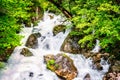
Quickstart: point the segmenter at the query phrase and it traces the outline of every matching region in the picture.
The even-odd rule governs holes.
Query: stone
[[[26,57],[33,56],[32,52],[30,52],[28,48],[23,48],[20,54],[25,56]]]
[[[84,78],[84,80],[91,80],[90,77],[90,75],[91,74],[87,73]]]
[[[0,61],[3,62],[7,62],[13,51],[15,47],[11,47],[13,48],[9,48],[5,49],[5,52],[1,53],[0,54]],[[0,49],[1,51],[1,47]]]
[[[119,72],[120,70],[120,61],[115,61],[114,65],[112,66],[111,67],[111,71],[115,72]]]
[[[86,52],[82,54],[87,58],[91,57],[91,53],[89,51],[88,53]]]
[[[47,65],[47,68],[51,70],[57,74],[59,76],[65,79],[66,80],[72,80],[76,77],[78,73],[76,67],[75,67],[72,59],[70,58],[65,54],[59,54],[55,55],[46,55],[44,58]]]
[[[56,26],[55,26],[53,30],[53,34],[54,36],[58,34],[60,32],[65,32],[65,27],[67,26],[63,25],[58,25]]]
[[[44,62],[46,63],[50,60],[54,59],[54,55],[50,54],[46,55],[44,57]]]
[[[103,79],[104,80],[120,80],[120,61],[119,60],[115,60],[113,64],[111,65],[109,70],[108,73],[107,72]]]
[[[109,53],[103,53],[105,54],[101,53],[94,53],[96,54],[91,53],[91,55],[89,52],[89,57],[91,57],[93,61],[94,66],[92,67],[95,69],[99,70],[103,70],[103,68],[101,64],[100,65],[101,59],[102,58],[106,60],[108,60],[109,56]],[[86,52],[86,54],[87,54],[87,53]]]
[[[95,63],[95,66],[97,70],[103,70],[103,68],[100,63]]]
[[[40,29],[33,27],[32,32],[37,38],[41,37],[41,34],[39,33]]]
[[[79,37],[71,37],[69,34],[66,39],[64,41],[62,45],[60,50],[66,52],[76,54],[80,54],[85,52],[86,50],[81,48],[78,43]]]
[[[37,48],[38,44],[38,40],[36,35],[35,34],[31,34],[28,38],[26,43],[25,46],[29,48],[33,48],[33,49]]]
[[[108,72],[103,78],[103,80],[120,80],[120,74],[119,76],[120,72]]]

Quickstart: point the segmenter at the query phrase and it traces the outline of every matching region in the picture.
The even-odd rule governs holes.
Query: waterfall
[[[47,54],[56,54],[61,53],[60,50],[60,48],[65,38],[66,38],[70,31],[70,29],[68,29],[64,32],[65,33],[61,32],[54,36],[53,33],[53,28],[57,25],[63,24],[68,26],[72,24],[69,22],[62,22],[66,19],[58,15],[58,16],[51,13],[45,12],[43,18],[38,24],[38,26],[35,26],[33,31],[33,27],[29,28],[24,27],[21,31],[20,35],[23,35],[24,37],[21,41],[22,45],[17,47],[16,47],[8,61],[8,63],[5,68],[0,71],[0,80],[63,80],[59,78],[58,78],[55,73],[51,72],[50,70],[46,69],[46,65],[45,65],[43,56]],[[89,73],[91,77],[91,80],[102,80],[103,75],[108,71],[109,66],[107,63],[107,61],[101,60],[101,65],[103,66],[103,70],[99,71],[92,68],[93,63],[91,58],[86,59],[83,55],[79,54],[73,55],[74,54],[65,53],[72,59],[73,59],[75,65],[78,71],[78,76],[73,80],[84,80],[85,75]],[[38,48],[34,49],[30,48],[28,48],[33,54],[33,56],[27,57],[24,56],[19,53],[22,51],[22,48],[27,48],[25,45],[26,42],[29,35],[35,32],[39,32],[41,33],[41,37],[38,38]],[[54,16],[53,17],[51,20],[50,16]]]

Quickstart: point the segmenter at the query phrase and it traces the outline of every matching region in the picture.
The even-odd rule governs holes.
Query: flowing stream
[[[63,22],[65,19],[59,15],[60,16],[57,16],[51,13],[47,13],[47,11],[44,15],[43,20],[41,20],[38,24],[38,26],[35,26],[34,30],[33,27],[29,28],[23,28],[20,34],[25,36],[23,40],[22,38],[21,44],[22,42],[22,46],[20,46],[16,47],[14,51],[9,59],[7,64],[5,68],[4,69],[0,71],[0,80],[63,80],[59,78],[58,78],[55,73],[51,72],[50,70],[46,69],[46,65],[45,65],[43,56],[47,54],[52,54],[57,55],[55,54],[61,53],[60,50],[60,48],[65,38],[66,38],[70,31],[70,29],[67,29],[64,33],[62,32],[58,33],[55,37],[53,34],[53,28],[57,25],[63,24],[68,26],[72,24],[69,22]],[[89,73],[91,78],[91,80],[102,80],[103,75],[108,71],[109,66],[107,63],[107,61],[101,60],[101,65],[103,66],[103,70],[101,71],[96,70],[92,68],[92,66],[93,64],[91,59],[90,58],[86,59],[83,55],[79,54],[75,55],[67,53],[66,54],[72,59],[73,59],[75,65],[78,71],[78,76],[73,80],[84,80],[85,75]],[[42,37],[38,38],[38,48],[34,49],[30,48],[28,48],[33,54],[34,55],[30,57],[26,57],[20,54],[22,48],[25,48],[25,44],[27,39],[30,34],[34,33],[35,32],[40,32]],[[50,15],[54,17],[51,20]]]

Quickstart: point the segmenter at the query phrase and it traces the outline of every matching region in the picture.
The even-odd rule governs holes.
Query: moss
[[[55,63],[55,61],[56,60],[52,59],[48,61],[47,64],[47,68],[51,70],[52,71],[56,71],[54,70],[58,69],[59,65]]]
[[[58,25],[56,26],[55,26],[53,30],[53,34],[56,35],[60,32],[65,32],[66,26],[64,25]]]
[[[4,62],[0,62],[0,69],[1,69],[5,67],[5,63]]]

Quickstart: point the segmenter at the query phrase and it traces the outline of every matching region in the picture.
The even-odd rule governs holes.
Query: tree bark
[[[68,18],[72,18],[72,14],[60,5],[60,3],[58,3],[53,0],[47,0],[56,6],[59,10],[61,10],[62,13]]]
[[[36,7],[36,20],[38,20],[39,16],[38,17],[39,13],[39,9],[40,8]]]

